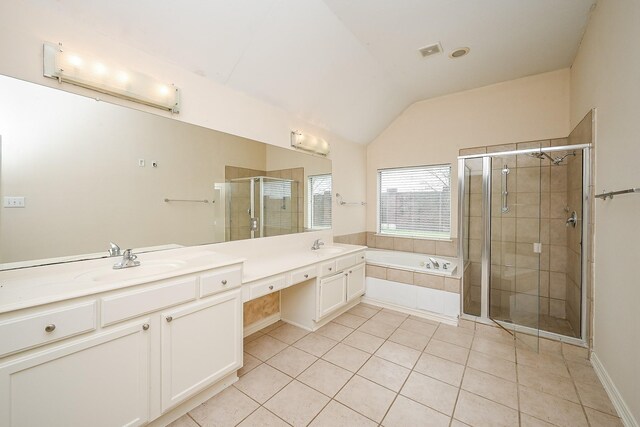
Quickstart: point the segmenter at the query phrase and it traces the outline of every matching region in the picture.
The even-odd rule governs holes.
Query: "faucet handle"
[[[121,254],[121,248],[116,244],[112,242],[110,242],[110,248],[108,251],[109,256],[111,257],[120,256]]]

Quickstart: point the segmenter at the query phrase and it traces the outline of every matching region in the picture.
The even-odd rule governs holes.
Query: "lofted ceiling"
[[[368,143],[408,106],[416,101],[570,66],[577,51],[594,0],[223,0],[109,0],[30,0],[33,4],[61,13],[119,41],[286,110],[294,115],[354,142]],[[420,47],[439,41],[445,53],[424,58],[417,52]],[[472,51],[464,58],[450,59],[448,53],[460,46],[468,46]]]

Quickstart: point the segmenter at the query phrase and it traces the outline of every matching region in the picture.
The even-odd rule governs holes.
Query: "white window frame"
[[[312,180],[313,178],[320,177],[328,176],[331,180],[331,188],[330,192],[332,195],[333,187],[333,181],[331,173],[326,174],[319,174],[309,175],[306,180],[307,192],[308,197],[307,204],[307,208],[308,212],[307,216],[308,230],[326,230],[332,228],[333,214],[333,202],[330,203],[330,208],[331,222],[329,226],[313,226],[313,201]]]

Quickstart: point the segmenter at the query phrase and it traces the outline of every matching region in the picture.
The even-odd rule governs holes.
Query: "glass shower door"
[[[522,155],[497,155],[491,157],[491,183],[490,187],[491,207],[491,238],[489,292],[489,317],[503,327],[514,334],[519,342],[536,351],[538,347],[540,308],[540,266],[542,249],[540,212],[541,208],[541,166],[540,159],[524,154]]]

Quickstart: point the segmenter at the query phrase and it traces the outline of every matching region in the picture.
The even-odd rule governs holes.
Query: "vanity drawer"
[[[317,277],[317,268],[314,264],[313,266],[306,267],[292,272],[290,275],[291,279],[290,284],[296,284],[302,282],[309,279]]]
[[[355,263],[356,265],[356,258],[355,254],[345,256],[341,257],[336,260],[336,267],[337,271],[339,271],[354,265]]]
[[[36,313],[31,315],[10,319],[0,323],[0,356],[38,346],[82,333],[96,330],[96,301],[84,303]]]
[[[320,275],[322,276],[326,276],[334,274],[337,272],[336,267],[336,262],[337,261],[333,260],[321,264],[320,267]]]
[[[364,250],[355,254],[356,264],[362,263],[365,262],[366,258]]]
[[[231,268],[223,269],[201,275],[200,280],[200,297],[206,296],[241,286],[242,276],[241,268],[237,267]]]
[[[119,294],[102,298],[101,302],[102,306],[102,317],[101,326],[105,326],[111,324],[189,301],[195,300],[197,292],[197,278],[194,277],[170,282],[164,284],[139,290]]]
[[[250,299],[254,299],[268,294],[277,291],[286,287],[286,280],[284,275],[281,275],[262,280],[250,285]]]

